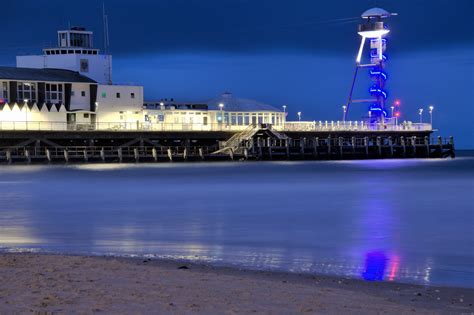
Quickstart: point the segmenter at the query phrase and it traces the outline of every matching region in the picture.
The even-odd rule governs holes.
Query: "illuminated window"
[[[23,100],[27,100],[32,103],[36,102],[36,84],[32,82],[18,82],[17,95],[17,99],[23,101]]]
[[[3,102],[8,102],[8,82],[2,82],[1,86],[0,87],[0,97],[2,98]]]
[[[46,85],[45,83],[45,90],[46,102],[49,103],[58,104],[63,102],[63,85],[61,84],[51,84],[47,83]]]

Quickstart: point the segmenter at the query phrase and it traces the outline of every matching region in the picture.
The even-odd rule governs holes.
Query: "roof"
[[[260,102],[253,100],[233,97],[232,93],[226,92],[220,96],[216,98],[207,100],[202,102],[208,105],[208,110],[220,110],[219,104],[224,104],[223,110],[228,111],[237,111],[254,112],[263,111],[280,112],[281,110],[273,106]]]
[[[363,18],[379,17],[382,18],[390,17],[392,15],[389,12],[381,8],[375,7],[365,11],[361,16]]]
[[[68,70],[60,69],[43,69],[29,68],[7,67],[0,67],[0,79],[13,80],[24,80],[52,82],[66,82],[93,83],[97,82],[93,80],[76,72]]]

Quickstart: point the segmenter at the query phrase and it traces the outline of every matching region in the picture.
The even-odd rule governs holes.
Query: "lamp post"
[[[222,129],[223,119],[223,111],[224,105],[223,103],[219,103],[218,105],[220,110],[220,118],[219,122],[221,126]]]
[[[286,111],[287,105],[283,105],[282,107],[284,112],[285,115],[286,113]]]
[[[433,125],[433,113],[434,107],[435,106],[431,105],[429,107],[430,120],[431,128]]]
[[[347,110],[347,106],[345,105],[342,106],[343,112],[343,123],[345,126],[346,114]]]
[[[298,120],[301,121],[301,114],[303,114],[299,111],[298,113],[297,111]]]
[[[422,122],[422,118],[423,108],[420,108],[419,111],[419,119],[421,125]]]
[[[95,126],[96,124],[95,129],[97,130],[99,127],[98,110],[99,108],[99,103],[97,102],[95,102],[95,113],[96,117]]]

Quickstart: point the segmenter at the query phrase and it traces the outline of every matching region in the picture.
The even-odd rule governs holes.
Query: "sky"
[[[288,119],[296,120],[296,111],[302,111],[303,120],[331,120],[342,119],[342,105],[346,102],[355,65],[355,57],[359,44],[357,29],[361,12],[376,5],[399,15],[386,21],[391,29],[388,39],[387,62],[389,102],[400,98],[402,119],[418,121],[418,108],[425,108],[424,121],[429,121],[427,106],[435,105],[433,121],[441,136],[454,136],[457,147],[474,149],[474,116],[472,106],[474,94],[474,0],[348,0],[330,1],[300,0],[294,1],[268,0],[90,0],[74,1],[52,0],[18,0],[2,3],[3,23],[9,27],[2,35],[2,45],[0,49],[0,65],[15,65],[15,55],[40,53],[41,48],[55,45],[57,30],[79,25],[95,32],[95,46],[102,49],[102,6],[104,2],[109,21],[110,37],[110,51],[114,56],[113,75],[114,83],[137,83],[145,86],[145,99],[174,98],[178,100],[201,100],[211,98],[228,90],[238,97],[255,99],[279,107],[286,104],[289,112]],[[361,72],[354,96],[367,97],[370,84],[368,75]],[[366,111],[366,105],[355,105],[347,119],[358,120]]]

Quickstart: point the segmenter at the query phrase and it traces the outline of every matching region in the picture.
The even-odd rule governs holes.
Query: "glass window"
[[[36,84],[32,82],[18,82],[17,94],[17,98],[20,100],[28,100],[28,101],[33,103],[37,101],[36,96]]]
[[[106,98],[107,95],[106,92],[102,92],[101,95],[102,98]]]
[[[63,85],[61,84],[51,84],[47,83],[46,85],[45,83],[45,90],[46,102],[49,103],[58,104],[63,102]]]
[[[2,82],[1,86],[0,87],[0,97],[2,98],[3,102],[8,102],[8,82]]]
[[[237,123],[239,126],[243,125],[243,116],[244,115],[240,114],[239,113]]]
[[[121,97],[120,93],[116,93],[116,98],[120,98]]]
[[[81,91],[81,96],[84,97],[86,96],[86,92],[85,91]]]
[[[237,119],[236,114],[232,113],[234,114],[231,114],[231,125],[236,125],[237,123]]]
[[[244,125],[250,125],[250,116],[249,114],[245,114],[244,117]]]
[[[135,93],[132,92],[131,94],[131,98],[134,99],[135,97]]]

